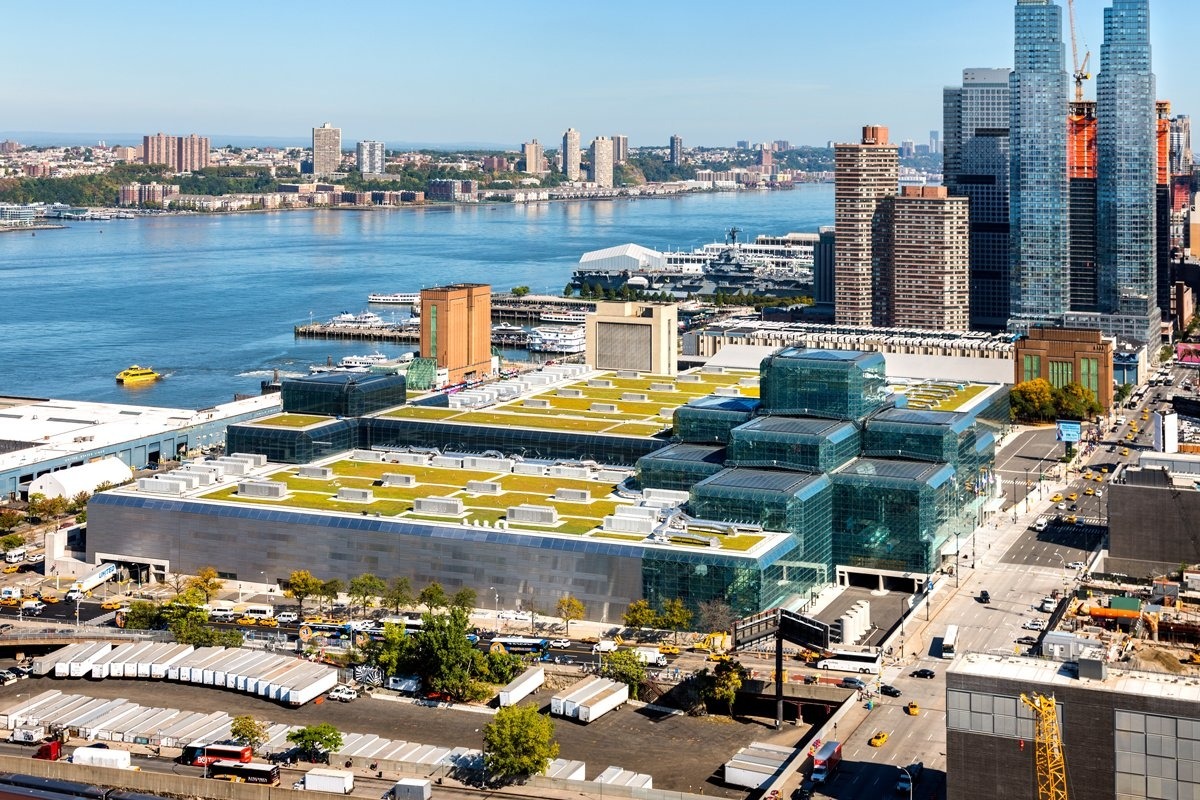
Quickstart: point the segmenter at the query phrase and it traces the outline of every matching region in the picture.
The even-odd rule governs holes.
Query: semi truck
[[[83,597],[94,589],[117,575],[117,568],[115,564],[110,563],[102,565],[73,583],[66,595],[68,601],[73,602]]]
[[[842,756],[842,747],[840,742],[834,741],[826,741],[813,757],[813,763],[812,780],[817,784],[824,784],[833,777],[839,767]]]

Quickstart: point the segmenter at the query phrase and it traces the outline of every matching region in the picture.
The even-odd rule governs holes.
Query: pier
[[[325,322],[294,326],[294,335],[299,338],[393,342],[411,344],[420,344],[420,330],[415,328],[398,326],[370,326],[332,325]],[[492,345],[504,348],[521,349],[526,346],[528,335],[524,333],[507,332],[502,334],[493,333],[490,338]]]

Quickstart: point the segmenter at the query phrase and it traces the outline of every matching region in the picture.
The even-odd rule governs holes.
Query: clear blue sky
[[[887,124],[896,139],[927,140],[929,130],[941,127],[941,87],[958,82],[963,68],[1012,65],[1012,0],[934,0],[900,3],[883,0],[798,0],[754,3],[609,0],[601,3],[365,0],[354,2],[120,2],[99,4],[65,0],[57,3],[8,3],[4,10],[6,80],[0,83],[0,130],[156,132],[307,137],[311,127],[327,120],[342,128],[345,144],[363,138],[416,142],[518,142],[534,137],[555,148],[567,126],[581,130],[585,142],[597,134],[627,134],[632,146],[663,144],[676,132],[690,145],[785,139],[805,145],[852,139],[863,122]],[[1159,97],[1173,100],[1176,113],[1200,114],[1193,41],[1200,15],[1197,0],[1151,0],[1151,23]],[[1098,71],[1103,0],[1078,0],[1079,34]]]

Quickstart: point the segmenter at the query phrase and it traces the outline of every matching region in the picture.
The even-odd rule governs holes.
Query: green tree
[[[20,534],[12,533],[0,538],[0,549],[6,552],[24,546],[25,544],[25,537]]]
[[[737,694],[743,685],[744,670],[740,663],[732,660],[718,663],[714,672],[713,679],[709,686],[708,696],[714,700],[725,703],[729,716],[732,717]]]
[[[623,616],[623,621],[626,626],[632,628],[652,628],[656,626],[658,621],[658,615],[646,599],[640,599],[630,604]]]
[[[663,610],[660,616],[660,623],[673,631],[677,641],[679,631],[689,627],[694,614],[680,598],[672,598],[663,602]]]
[[[522,298],[531,293],[530,287],[523,285],[511,288],[511,292],[517,299]]]
[[[1114,396],[1115,401],[1118,403],[1125,402],[1132,393],[1134,389],[1134,384],[1126,383],[1117,387]]]
[[[47,499],[45,495],[40,493],[33,493],[28,496],[27,507],[27,515],[31,521],[41,521],[49,516],[48,510],[49,510]]]
[[[1080,420],[1087,419],[1099,413],[1101,408],[1093,392],[1089,389],[1077,383],[1069,383],[1054,391],[1054,403],[1056,413],[1059,419]]]
[[[638,699],[641,685],[646,681],[646,667],[635,651],[630,649],[618,649],[604,657],[601,673],[604,677],[627,684],[632,698]]]
[[[729,630],[737,617],[731,606],[723,600],[719,598],[699,603],[698,616],[700,630],[713,632]]]
[[[401,610],[412,605],[415,600],[410,579],[406,576],[393,578],[383,598],[388,607],[392,609],[394,614],[399,614]]]
[[[0,512],[0,531],[11,531],[23,522],[25,516],[19,512],[9,509],[2,509]]]
[[[386,592],[387,586],[386,581],[371,573],[364,573],[350,580],[348,592],[353,605],[356,601],[364,615],[372,598],[378,598]]]
[[[575,291],[573,283],[568,282],[565,286],[562,293],[563,297],[572,297]]]
[[[456,700],[464,700],[475,693],[475,656],[479,653],[467,637],[469,620],[465,611],[455,607],[444,615],[424,614],[422,629],[413,636],[415,642],[414,663],[427,688],[433,691],[446,693]]]
[[[161,616],[157,605],[147,601],[133,600],[124,616],[124,627],[128,629],[143,630],[150,630],[159,628],[162,624]]]
[[[464,587],[454,594],[449,601],[449,607],[463,609],[469,613],[477,607],[478,599],[477,592],[473,589],[468,587]]]
[[[570,622],[584,618],[586,611],[583,602],[571,595],[567,595],[559,600],[556,607],[556,614],[564,623],[568,637]]]
[[[449,602],[448,596],[440,583],[435,581],[422,589],[418,597],[418,601],[425,606],[429,613],[436,613],[437,610],[447,607]]]
[[[488,782],[496,784],[508,783],[544,772],[552,760],[558,756],[559,746],[554,737],[554,723],[549,717],[538,713],[536,706],[525,704],[499,709],[491,722],[484,726],[485,768]]]
[[[1016,384],[1010,391],[1010,406],[1015,420],[1027,422],[1035,422],[1053,419],[1055,415],[1054,391],[1049,381],[1040,378]]]
[[[334,578],[323,582],[319,593],[319,597],[321,601],[321,608],[324,609],[326,602],[331,607],[336,603],[339,596],[345,589],[344,583],[339,579]]]
[[[252,751],[257,751],[260,746],[268,741],[268,725],[249,715],[234,716],[230,726],[230,734],[234,739],[242,742],[251,747]]]
[[[306,599],[319,593],[323,585],[322,581],[311,574],[310,570],[296,570],[289,575],[287,588],[285,594],[296,600],[298,605],[298,614],[302,618],[304,614],[304,603]]]
[[[340,750],[343,745],[343,736],[331,723],[317,723],[289,732],[285,738],[288,742],[297,746],[307,755],[315,760],[315,757],[325,753],[334,753]]]
[[[194,589],[203,595],[206,603],[210,602],[215,595],[220,592],[225,585],[225,581],[219,578],[216,569],[210,566],[201,568],[187,583],[188,589]]]
[[[380,640],[371,642],[366,649],[368,660],[378,667],[385,676],[397,675],[411,670],[415,651],[415,639],[407,635],[403,627],[392,623],[385,623]]]
[[[77,513],[84,510],[91,496],[87,491],[81,491],[74,495],[70,500],[68,507],[69,513]]]
[[[485,661],[485,666],[487,674],[486,679],[490,683],[503,685],[509,683],[519,675],[526,664],[518,655],[497,650],[488,652]]]

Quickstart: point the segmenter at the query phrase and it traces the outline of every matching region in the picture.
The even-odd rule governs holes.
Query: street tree
[[[463,609],[454,608],[444,615],[425,614],[421,628],[413,637],[415,641],[414,661],[427,689],[447,694],[456,700],[464,700],[474,695],[476,688],[476,656],[482,656],[468,638],[469,618]]]
[[[323,610],[327,602],[331,608],[336,603],[339,596],[344,590],[344,583],[339,579],[333,578],[323,582],[319,593],[319,597],[321,601],[321,607]]]
[[[424,605],[429,613],[436,613],[437,610],[448,607],[449,599],[444,589],[440,583],[435,581],[431,583],[422,590],[418,596],[418,600],[420,604]]]
[[[219,578],[216,569],[210,565],[202,568],[187,583],[188,588],[195,589],[203,595],[206,603],[210,603],[213,597],[222,590],[225,585],[225,581]]]
[[[24,515],[12,509],[4,509],[0,511],[0,531],[9,531],[14,529],[24,521]]]
[[[383,598],[386,604],[396,615],[403,609],[411,606],[415,600],[410,579],[406,576],[395,577],[388,586]]]
[[[299,617],[303,617],[304,603],[307,598],[318,594],[321,590],[323,583],[320,579],[313,576],[309,570],[295,570],[288,577],[288,588],[284,593],[297,601]]]
[[[485,764],[487,781],[496,784],[504,784],[544,772],[551,761],[558,756],[559,746],[554,737],[554,722],[546,715],[540,714],[536,706],[526,704],[502,708],[484,728]]]
[[[465,610],[469,613],[477,607],[478,599],[477,593],[473,588],[465,587],[455,593],[449,600],[449,606],[452,608],[457,608]]]
[[[8,534],[0,538],[0,549],[6,552],[24,546],[25,542],[24,535],[12,533],[14,534]]]
[[[584,618],[586,612],[583,602],[571,595],[567,595],[559,600],[556,607],[556,614],[564,623],[568,637],[570,622]]]
[[[410,670],[416,645],[414,638],[407,635],[403,627],[392,623],[385,623],[381,636],[378,641],[370,641],[365,650],[367,657],[386,676],[401,674]]]
[[[68,511],[72,513],[77,513],[84,510],[92,495],[86,491],[80,491],[71,498],[68,507]]]
[[[233,718],[230,727],[230,735],[235,739],[243,742],[255,751],[268,740],[268,725],[255,719],[250,715],[240,715]]]
[[[188,584],[191,576],[178,572],[170,572],[165,576],[164,581],[172,590],[176,596],[180,595],[188,588]]]
[[[663,602],[663,610],[660,616],[661,624],[674,632],[675,637],[677,641],[679,631],[688,628],[694,615],[680,598],[672,598]]]
[[[743,685],[744,670],[740,663],[733,661],[724,661],[717,664],[709,690],[709,696],[713,699],[725,703],[729,717],[733,716],[733,708],[737,693]]]
[[[47,497],[41,493],[32,493],[28,497],[26,514],[31,521],[40,521],[48,517]]]
[[[387,589],[387,584],[383,579],[371,573],[363,573],[350,580],[348,592],[352,604],[357,603],[364,615],[373,598],[379,598]]]
[[[315,760],[323,754],[337,752],[343,745],[343,736],[331,723],[319,723],[300,728],[288,733],[286,737],[288,742],[297,746],[311,759]]]
[[[1052,385],[1046,379],[1038,378],[1016,384],[1010,391],[1010,405],[1013,416],[1018,420],[1032,422],[1049,420],[1055,416],[1054,391]]]
[[[719,599],[713,599],[699,603],[698,616],[698,624],[701,631],[728,631],[737,617],[731,606],[723,600]]]
[[[602,676],[628,685],[630,689],[630,696],[634,699],[638,699],[641,685],[646,681],[646,667],[635,651],[630,649],[619,649],[613,651],[604,658],[601,672]]]
[[[632,628],[652,628],[656,626],[658,619],[658,615],[646,599],[642,599],[631,602],[623,616],[623,621],[626,626]]]

